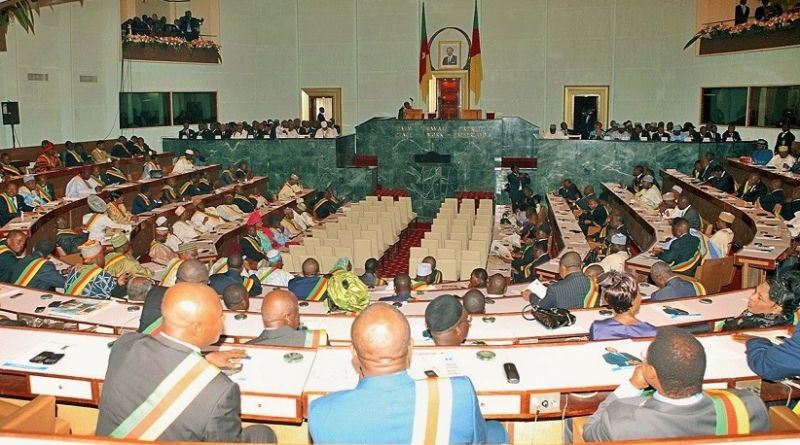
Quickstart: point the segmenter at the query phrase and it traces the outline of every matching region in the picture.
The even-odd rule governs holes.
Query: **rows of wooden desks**
[[[734,255],[735,264],[742,267],[742,287],[756,286],[765,280],[767,271],[775,271],[778,257],[790,247],[792,237],[784,222],[773,215],[733,195],[722,192],[689,176],[674,170],[661,172],[666,189],[676,185],[680,186],[692,206],[697,209],[704,222],[704,226],[715,222],[721,212],[725,211],[733,214],[736,219],[732,227],[734,234],[734,245],[742,247]]]
[[[740,184],[744,184],[751,173],[757,173],[761,175],[762,180],[766,185],[770,180],[777,179],[783,181],[783,188],[787,197],[791,197],[794,189],[800,186],[800,174],[793,173],[779,170],[773,167],[743,163],[737,158],[727,158],[722,160],[725,170]]]
[[[559,260],[565,253],[574,251],[584,258],[590,252],[590,247],[567,200],[557,194],[548,194],[547,199],[549,207],[548,216],[548,223],[551,230],[552,239],[559,254],[546,263],[535,268],[535,273],[540,280],[559,280]]]
[[[425,378],[425,370],[432,370],[440,376],[468,375],[475,386],[483,414],[489,418],[513,420],[562,417],[583,415],[593,412],[605,394],[590,394],[596,391],[610,391],[630,377],[633,368],[611,365],[602,358],[609,347],[640,358],[651,340],[641,340],[551,343],[514,346],[471,346],[419,348],[414,350],[409,373],[415,378]],[[107,334],[84,333],[26,328],[0,328],[0,336],[5,340],[0,355],[0,396],[31,397],[38,394],[50,394],[65,402],[94,406],[98,404],[110,349],[117,336]],[[242,394],[242,415],[245,419],[297,423],[306,418],[309,402],[327,393],[355,387],[358,377],[352,366],[349,347],[323,347],[315,349],[235,345],[246,350],[249,357],[240,373],[230,377],[240,386]],[[743,345],[733,341],[728,333],[700,336],[708,357],[705,379],[709,387],[733,387],[739,382],[760,380],[747,366]],[[65,358],[53,365],[32,364],[29,359],[46,350],[58,350]],[[515,362],[520,374],[520,384],[508,384],[502,371],[505,362]],[[787,328],[754,332],[779,343],[778,336],[787,336]],[[282,356],[289,352],[301,353],[304,359],[289,364]],[[495,357],[489,361],[479,359],[477,352],[490,351]],[[538,410],[536,400],[549,400],[548,408]],[[786,396],[777,389],[770,397]],[[223,345],[220,349],[225,350],[235,346]]]

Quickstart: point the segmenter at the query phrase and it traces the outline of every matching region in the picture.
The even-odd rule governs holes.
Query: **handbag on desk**
[[[555,329],[572,325],[576,322],[576,318],[569,310],[560,308],[548,309],[542,308],[535,305],[528,305],[523,310],[522,314],[524,319],[529,320],[535,320],[548,329]],[[526,310],[530,307],[531,318],[526,317]]]

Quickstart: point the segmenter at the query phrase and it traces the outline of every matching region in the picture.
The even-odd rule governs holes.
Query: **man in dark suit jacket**
[[[531,304],[547,309],[558,308],[568,309],[590,307],[595,307],[600,304],[599,289],[593,280],[582,272],[582,259],[576,252],[568,252],[562,256],[559,262],[559,274],[563,279],[550,284],[544,298],[532,293],[529,298]]]
[[[773,17],[777,16],[782,14],[783,10],[782,6],[778,4],[771,4],[769,0],[762,0],[762,5],[756,8],[754,16],[756,20],[761,21],[766,21]]]
[[[310,346],[307,342],[313,339],[315,332],[307,330],[297,330],[300,326],[300,316],[297,298],[289,291],[276,289],[265,295],[262,304],[261,313],[265,329],[258,337],[247,342],[247,344],[299,347]]]
[[[319,276],[319,264],[314,258],[308,258],[302,264],[302,275],[290,280],[288,284],[288,289],[300,300],[306,300],[311,297],[310,293],[317,287],[321,280],[325,280],[325,277]],[[315,299],[321,301],[327,298],[326,284],[321,284],[318,290],[321,294]],[[397,277],[395,277],[395,287],[397,287]],[[409,280],[409,288],[410,290],[410,277]]]
[[[151,280],[141,277],[134,277],[130,279],[125,288],[125,292],[129,302],[143,302],[139,325],[137,332],[142,333],[162,317],[161,306],[166,292],[168,288],[152,284]]]
[[[17,261],[13,268],[11,279],[14,284],[25,287],[51,291],[57,288],[63,288],[65,283],[65,276],[57,271],[54,264],[49,259],[49,255],[51,255],[55,249],[54,243],[46,238],[37,242],[33,252],[29,255]]]
[[[780,214],[781,218],[787,221],[795,218],[795,213],[800,211],[800,188],[794,188],[793,193],[792,200],[781,205]]]
[[[746,4],[748,0],[740,0],[740,4],[736,6],[735,13],[735,25],[746,23],[749,18],[750,8]]]
[[[749,417],[745,434],[769,431],[770,425],[768,412],[762,400],[750,391],[730,389],[723,391],[702,391],[707,360],[703,345],[690,333],[677,327],[661,327],[647,351],[646,358],[640,366],[635,367],[630,381],[622,383],[598,408],[585,425],[582,438],[587,441],[612,441],[682,437],[718,434],[718,417]],[[723,435],[740,434],[734,422],[730,422]],[[642,391],[651,386],[657,391],[652,395],[644,395]]]
[[[782,124],[782,131],[778,135],[775,147],[776,149],[781,146],[789,147],[791,153],[792,144],[795,140],[795,136],[793,134],[790,130],[790,125],[788,121],[784,121]]]
[[[446,54],[444,58],[443,56],[442,65],[445,66],[454,66],[458,64],[458,57],[454,54],[454,50],[453,47],[447,47],[446,50]]]
[[[0,195],[0,226],[3,226],[9,223],[13,219],[21,216],[19,212],[29,212],[33,210],[33,208],[26,205],[22,196],[18,195],[18,189],[16,183],[8,183],[6,187],[6,192]]]
[[[762,183],[760,173],[751,173],[747,181],[741,185],[737,193],[738,196],[746,202],[753,203],[760,198],[767,194],[767,187]]]
[[[523,191],[523,187],[530,187],[531,180],[528,174],[524,173],[520,173],[518,166],[511,166],[511,173],[507,175],[507,191],[511,200],[512,206],[514,206],[514,210],[516,210],[516,203],[524,198]]]
[[[723,169],[722,165],[717,165],[711,168],[711,176],[709,179],[709,184],[715,188],[726,193],[735,193],[735,186],[734,181],[731,175]]]
[[[786,199],[785,193],[783,189],[783,185],[781,180],[775,179],[770,181],[768,186],[769,192],[758,200],[760,207],[767,212],[774,213],[776,205],[783,204]]]
[[[582,214],[579,218],[579,225],[584,233],[586,235],[590,227],[602,228],[606,224],[606,220],[608,215],[605,207],[601,206],[597,198],[590,198],[588,201],[589,211]]]
[[[690,204],[688,200],[685,196],[681,196],[678,201],[678,207],[683,213],[682,218],[688,221],[690,228],[694,229],[699,230],[701,221],[698,211]]]
[[[200,350],[219,340],[222,329],[222,306],[216,293],[206,285],[195,283],[178,283],[169,289],[164,298],[162,332],[154,337],[137,333],[126,334],[117,339],[111,350],[99,406],[99,414],[96,435],[146,440],[168,441],[273,443],[277,440],[273,431],[264,425],[253,426],[243,429],[240,420],[241,398],[239,387],[220,371],[219,367],[230,366],[230,360],[241,359],[244,354],[233,352],[208,354],[203,359]],[[146,401],[162,404],[139,413],[139,407]],[[178,397],[192,387],[197,388],[196,395],[184,398]],[[171,382],[162,390],[158,387],[166,382]],[[170,408],[176,411],[175,415],[169,417]],[[130,422],[134,428],[126,428]]]
[[[690,226],[688,221],[683,218],[674,218],[672,226],[673,238],[667,250],[658,247],[652,250],[659,259],[667,263],[671,269],[689,276],[694,276],[696,269],[699,264],[699,250],[700,240],[689,233]]]
[[[157,208],[162,204],[150,195],[150,188],[148,184],[143,184],[140,189],[140,193],[134,198],[131,209],[132,214],[137,215],[142,213],[151,211]]]
[[[651,295],[651,301],[658,301],[669,300],[677,298],[698,296],[698,289],[690,282],[675,275],[665,261],[657,261],[651,267],[650,272],[650,276],[652,280],[660,289]]]
[[[739,142],[742,140],[739,132],[735,130],[735,126],[731,124],[728,127],[726,132],[722,134],[721,138],[722,142]]]
[[[225,288],[232,284],[244,284],[247,289],[250,296],[259,296],[262,292],[262,288],[260,280],[256,275],[252,274],[248,277],[241,276],[244,265],[244,260],[241,254],[235,253],[228,256],[227,261],[228,270],[223,273],[211,275],[209,285],[221,296]]]
[[[178,138],[181,139],[190,139],[188,140],[195,139],[197,136],[197,132],[196,132],[192,129],[190,127],[188,122],[184,122],[183,127],[179,132],[178,134]]]

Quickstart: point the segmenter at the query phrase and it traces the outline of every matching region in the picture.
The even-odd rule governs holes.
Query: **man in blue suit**
[[[692,283],[677,276],[664,261],[657,261],[651,266],[650,273],[651,279],[660,289],[651,295],[651,301],[660,301],[686,297],[699,296],[698,289]]]
[[[355,320],[351,329],[354,364],[361,377],[356,389],[340,391],[315,400],[311,404],[309,410],[309,431],[315,443],[509,443],[508,434],[500,423],[483,420],[474,387],[467,377],[444,378],[415,381],[407,374],[413,346],[408,322],[403,314],[388,304],[376,303],[364,310]],[[426,428],[427,419],[438,419],[436,427]],[[451,397],[435,397],[436,392],[447,393]],[[359,419],[359,422],[342,422],[341,419]],[[438,399],[439,404],[429,403]]]

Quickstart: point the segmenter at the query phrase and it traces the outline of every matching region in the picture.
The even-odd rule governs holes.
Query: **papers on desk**
[[[464,375],[464,373],[459,367],[458,360],[454,357],[450,351],[429,351],[425,350],[414,354],[409,374],[415,379],[426,379],[425,370],[432,370],[440,377],[451,377]]]
[[[525,290],[529,290],[540,298],[544,298],[547,291],[547,287],[543,284],[537,279],[536,279],[527,286]]]
[[[96,313],[110,306],[113,303],[104,301],[96,302],[90,302],[73,299],[62,302],[60,306],[49,309],[51,314],[66,318],[73,319],[85,318],[91,314]]]

